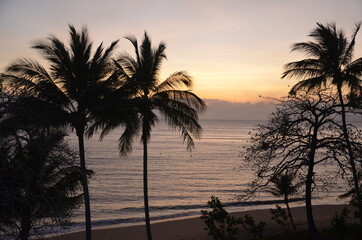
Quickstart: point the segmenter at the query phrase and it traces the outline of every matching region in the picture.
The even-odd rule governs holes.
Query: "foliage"
[[[283,197],[285,203],[287,207],[288,213],[289,214],[285,216],[289,219],[294,231],[296,231],[296,227],[294,223],[291,211],[289,205],[289,200],[290,196],[294,195],[297,193],[299,186],[300,188],[301,183],[296,184],[292,184],[295,178],[295,174],[292,172],[285,171],[287,172],[281,174],[277,176],[276,175],[271,178],[270,181],[274,186],[272,187],[268,187],[267,190],[272,194],[277,197]],[[278,217],[276,216],[282,217],[283,213],[285,213],[277,204],[277,210],[271,210],[275,215],[273,216]],[[276,218],[275,221],[281,220],[281,219]],[[282,227],[285,228],[285,226]],[[280,221],[278,222],[281,223]]]
[[[281,226],[284,230],[288,232],[291,230],[291,226],[290,219],[288,215],[284,209],[283,209],[278,205],[276,205],[276,209],[270,209],[272,216],[271,220],[277,221],[276,222],[277,224]]]
[[[309,35],[314,41],[302,42],[293,44],[292,51],[297,51],[305,54],[306,58],[299,61],[289,63],[285,65],[285,70],[281,78],[295,78],[300,80],[296,85],[292,87],[290,93],[295,94],[301,91],[310,91],[316,88],[334,85],[338,88],[345,87],[353,93],[359,94],[361,90],[362,82],[360,78],[362,69],[361,66],[361,58],[352,61],[355,44],[355,39],[361,24],[357,24],[350,38],[347,37],[342,30],[338,29],[335,24],[324,24],[317,23],[317,26]]]
[[[11,135],[3,131],[3,129],[9,127],[1,125],[0,152],[0,196],[0,226],[2,231],[7,234],[17,234],[20,239],[28,239],[30,230],[35,230],[48,224],[54,222],[66,222],[71,215],[73,209],[81,205],[83,196],[77,192],[81,189],[82,178],[80,169],[76,164],[76,155],[69,148],[63,140],[64,136],[62,132],[45,129],[25,129],[17,130]],[[92,174],[89,170],[87,174]]]
[[[327,89],[319,89],[306,94],[302,94],[290,96],[281,100],[276,110],[271,116],[267,124],[259,125],[251,139],[250,144],[246,149],[245,160],[249,167],[255,170],[255,180],[250,183],[246,196],[251,196],[260,189],[264,189],[270,185],[275,176],[279,176],[287,171],[293,172],[296,177],[298,182],[302,182],[305,189],[305,199],[307,211],[308,227],[311,235],[318,237],[318,233],[313,220],[312,203],[312,192],[321,185],[325,188],[339,178],[350,178],[352,172],[350,169],[349,153],[345,143],[345,139],[341,132],[342,127],[337,117],[340,113],[340,106],[338,100],[338,96],[334,95]],[[361,149],[362,143],[361,136],[353,125],[348,125],[348,133],[350,137],[350,144],[355,154],[360,160],[362,155]],[[315,165],[328,164],[330,167],[329,173],[322,178],[315,173]]]
[[[26,58],[17,59],[6,68],[6,72],[2,76],[2,84],[4,91],[11,92],[17,95],[21,101],[16,107],[26,114],[19,117],[28,118],[36,117],[40,124],[44,126],[63,127],[66,125],[71,127],[75,131],[78,138],[80,165],[82,170],[86,225],[86,239],[91,240],[91,221],[90,204],[84,146],[84,134],[88,126],[94,119],[93,112],[100,107],[99,103],[102,95],[106,95],[105,89],[114,79],[114,69],[110,58],[116,46],[118,41],[113,42],[106,50],[101,43],[92,53],[93,44],[90,39],[86,26],[79,32],[70,24],[69,29],[70,41],[68,45],[63,43],[60,39],[52,35],[44,41],[37,41],[32,47],[40,52],[48,62],[49,70],[45,68],[38,62],[34,60]]]
[[[216,240],[236,240],[236,234],[241,230],[236,226],[241,224],[241,227],[244,231],[250,240],[261,240],[263,236],[263,232],[265,227],[265,222],[259,222],[257,225],[255,221],[250,215],[245,215],[241,218],[237,218],[230,216],[228,212],[224,209],[222,204],[217,197],[212,196],[210,201],[208,201],[208,205],[213,211],[208,211],[202,210],[201,212],[202,214],[201,219],[203,219],[206,225],[205,230],[208,231],[208,235],[210,235]]]
[[[135,58],[127,54],[123,54],[114,62],[116,70],[114,74],[117,78],[111,86],[108,96],[104,96],[104,101],[109,108],[103,110],[89,130],[90,135],[96,130],[101,129],[103,136],[119,126],[125,126],[125,130],[119,140],[119,147],[120,153],[124,155],[132,151],[132,144],[135,137],[140,135],[142,143],[148,143],[150,139],[152,129],[159,120],[160,115],[165,119],[167,123],[172,129],[179,130],[182,138],[187,145],[187,149],[192,149],[194,146],[194,137],[199,138],[202,128],[199,122],[198,113],[205,110],[206,106],[205,102],[192,92],[192,78],[186,71],[179,71],[172,74],[163,81],[159,79],[162,62],[166,57],[165,51],[166,47],[165,43],[161,42],[156,48],[153,49],[152,42],[146,32],[140,46],[136,38],[132,37],[126,37],[133,44],[135,52]],[[123,115],[126,119],[122,118]]]
[[[270,180],[270,182],[275,186],[272,186],[266,189],[270,192],[270,193],[277,197],[289,198],[291,196],[297,193],[298,189],[298,188],[300,184],[293,184],[293,180],[295,179],[295,175],[291,172],[286,172],[279,175],[272,176]]]
[[[256,179],[250,183],[250,186],[247,197],[253,194],[259,189],[271,189],[273,193],[279,195],[283,193],[269,186],[276,181],[277,177],[288,171],[293,173],[298,182],[305,181],[308,168],[313,165],[327,163],[335,165],[335,175],[330,175],[331,179],[340,174],[343,176],[349,174],[348,167],[348,157],[345,152],[344,138],[340,136],[340,124],[335,119],[339,112],[336,108],[338,104],[336,97],[330,94],[329,90],[322,90],[320,89],[312,94],[301,94],[297,96],[290,96],[284,99],[280,99],[275,112],[273,112],[267,124],[259,125],[253,132],[248,146],[245,151],[245,162],[250,168],[255,170]],[[353,142],[356,150],[360,148],[361,141],[356,134]],[[318,183],[316,175],[313,175],[314,181],[314,185]],[[353,125],[350,125],[350,133],[354,131]],[[283,182],[289,178],[286,176]]]
[[[292,236],[288,233],[283,233],[274,235],[266,236],[265,235],[264,240],[287,240],[291,239],[296,240],[307,240],[308,238],[308,232],[306,231],[298,231],[297,233]],[[360,240],[361,238],[361,228],[359,224],[352,224],[347,226],[348,238],[348,240]],[[336,231],[332,228],[328,229],[325,229],[321,231],[321,237],[322,239],[331,240],[340,240],[340,236],[336,234]]]
[[[348,216],[350,211],[346,208],[344,208],[340,214],[336,213],[335,215],[332,219],[331,223],[333,227],[333,228],[340,237],[341,240],[342,240],[346,239],[347,229],[347,222]]]
[[[256,223],[254,219],[250,216],[248,215],[244,215],[243,217],[239,219],[241,224],[244,231],[248,235],[248,239],[251,240],[262,240],[263,238],[263,233],[266,223],[263,221],[262,221],[257,224]]]
[[[349,191],[339,196],[340,200],[341,199],[349,198],[350,199],[349,204],[357,208],[357,209],[354,213],[354,217],[359,219],[360,215],[358,208],[358,204],[357,195],[355,190],[356,189],[352,187]]]
[[[362,58],[352,60],[353,58],[356,36],[360,28],[361,23],[356,24],[355,29],[349,39],[342,30],[338,29],[335,24],[324,24],[317,23],[318,26],[308,35],[312,37],[313,41],[295,43],[291,51],[298,51],[305,54],[306,59],[286,64],[282,78],[291,77],[301,80],[291,88],[290,94],[296,94],[302,91],[308,92],[323,87],[333,88],[337,92],[339,104],[340,112],[339,116],[342,121],[341,128],[349,159],[349,165],[352,176],[350,180],[353,184],[357,197],[359,212],[362,212],[362,200],[356,165],[359,158],[359,154],[353,146],[346,119],[346,99],[345,94],[358,95],[362,95]],[[359,218],[362,225],[362,213]]]
[[[150,140],[152,129],[159,120],[160,115],[165,119],[168,125],[175,130],[179,130],[181,136],[183,140],[187,145],[187,149],[191,150],[194,146],[194,138],[199,138],[202,130],[199,120],[198,113],[206,109],[206,103],[191,91],[192,83],[192,78],[184,71],[175,72],[161,82],[159,78],[162,61],[167,58],[165,53],[166,45],[162,42],[154,49],[151,40],[146,32],[142,41],[139,47],[136,37],[126,37],[133,44],[135,52],[135,59],[127,54],[122,54],[119,59],[114,62],[116,68],[115,75],[116,79],[113,83],[111,91],[103,98],[104,106],[109,106],[98,115],[94,123],[89,130],[90,136],[96,129],[102,129],[101,137],[119,126],[124,126],[124,131],[119,140],[119,150],[122,155],[126,155],[132,151],[133,142],[136,136],[140,135],[140,139],[143,146],[143,176],[145,217],[148,240],[152,239],[148,202],[148,178],[147,174],[148,160],[148,144]]]
[[[229,215],[227,211],[223,207],[221,203],[217,197],[211,196],[211,201],[208,201],[208,205],[213,211],[208,211],[202,210],[201,212],[202,214],[201,219],[203,219],[206,225],[205,230],[208,231],[208,235],[212,236],[216,240],[236,240],[236,233],[240,230],[236,226],[240,224],[239,220]]]

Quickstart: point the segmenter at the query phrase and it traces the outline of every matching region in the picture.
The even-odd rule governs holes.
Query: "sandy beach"
[[[176,240],[208,240],[212,239],[204,229],[204,223],[198,216],[185,219],[174,219],[166,221],[152,223],[152,232],[155,240],[167,240],[171,239]],[[121,227],[113,226],[98,228],[93,230],[93,240],[139,240],[146,239],[145,225],[138,225],[136,226]],[[314,207],[314,217],[318,229],[323,229],[331,227],[331,220],[335,213],[341,212],[344,207],[351,208],[347,205],[319,205]],[[253,217],[257,221],[265,221],[266,223],[265,234],[270,234],[282,231],[278,225],[273,221],[270,220],[271,216],[269,208],[264,210],[255,210],[242,212],[232,213],[233,216],[239,217],[247,214]],[[305,207],[296,207],[292,209],[293,217],[298,230],[306,229],[307,225],[306,220]],[[84,240],[84,231],[79,231],[48,238],[50,240]]]

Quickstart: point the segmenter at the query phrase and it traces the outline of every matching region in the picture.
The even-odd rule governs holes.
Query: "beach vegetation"
[[[276,205],[276,209],[270,209],[270,213],[272,214],[271,220],[275,221],[275,222],[283,228],[286,232],[290,232],[291,230],[291,221],[289,216],[285,210],[278,205]]]
[[[342,199],[349,199],[349,203],[350,205],[355,207],[356,209],[356,211],[354,211],[354,216],[355,218],[359,218],[360,214],[358,208],[358,204],[356,192],[353,186],[350,190],[345,193],[340,195],[339,198]]]
[[[346,148],[344,136],[340,134],[342,127],[337,117],[340,113],[338,97],[332,94],[329,89],[319,89],[308,93],[295,95],[291,95],[284,99],[279,100],[279,104],[276,109],[272,114],[267,124],[259,125],[251,139],[251,145],[246,149],[245,160],[255,171],[256,179],[250,183],[246,196],[252,196],[255,192],[273,184],[271,180],[276,177],[281,176],[286,171],[290,171],[297,178],[297,182],[303,183],[309,234],[312,239],[320,239],[319,234],[314,222],[312,206],[312,192],[320,185],[325,186],[336,181],[334,179],[347,178],[351,175],[348,152]],[[356,156],[360,159],[361,155],[360,151],[362,142],[357,130],[353,125],[349,125],[348,131],[351,144]],[[326,177],[329,179],[323,179],[316,175],[316,167],[322,164],[328,165],[331,173]]]
[[[0,123],[0,228],[2,239],[16,239],[25,240],[29,239],[30,233],[35,234],[39,230],[45,227],[50,227],[55,223],[62,225],[68,222],[73,210],[79,207],[83,202],[83,195],[81,190],[83,181],[81,170],[76,161],[76,155],[74,151],[70,149],[64,139],[65,134],[61,131],[52,129],[35,127],[27,122],[13,122],[14,118],[6,111]],[[92,172],[88,170],[86,175],[90,176]],[[21,127],[17,124],[21,123]]]
[[[317,27],[308,35],[314,40],[312,41],[296,43],[292,46],[292,51],[297,51],[305,54],[306,58],[299,61],[289,63],[285,65],[285,70],[281,78],[294,78],[300,81],[289,90],[292,95],[302,92],[310,92],[311,90],[326,86],[332,88],[337,93],[340,111],[339,115],[342,122],[341,129],[348,152],[350,169],[352,173],[352,180],[357,198],[359,212],[362,212],[362,203],[361,192],[356,165],[358,157],[354,151],[349,134],[346,116],[346,107],[348,103],[346,96],[350,94],[358,96],[362,94],[362,58],[353,60],[354,49],[356,36],[360,28],[361,24],[357,24],[349,39],[342,30],[338,29],[335,24],[324,24],[317,23]],[[362,225],[362,215],[360,215],[360,221]]]
[[[361,239],[361,229],[359,224],[347,224],[346,229],[345,228],[347,235],[341,236],[333,227],[327,229],[321,230],[320,234],[322,239],[331,240],[344,240],[342,239],[351,240],[357,240]],[[303,230],[299,230],[292,236],[291,237],[289,233],[271,234],[273,235],[264,236],[264,240],[284,240],[288,239],[299,240],[305,240],[309,239],[308,232],[309,231]]]
[[[32,48],[37,49],[48,62],[49,70],[45,68],[38,62],[34,60],[25,58],[17,59],[7,67],[5,72],[2,77],[2,81],[3,91],[7,91],[20,96],[24,96],[22,104],[22,109],[28,109],[27,113],[35,116],[39,116],[39,124],[50,125],[57,127],[70,126],[76,133],[78,139],[80,164],[82,176],[83,193],[85,208],[86,232],[86,239],[91,240],[91,220],[90,203],[84,143],[84,135],[93,118],[92,111],[95,107],[99,106],[98,101],[102,94],[103,85],[112,77],[113,69],[112,67],[111,56],[116,46],[118,41],[113,41],[108,48],[104,49],[101,43],[93,53],[92,50],[93,45],[91,41],[86,26],[79,32],[70,24],[69,29],[70,40],[69,45],[64,44],[60,39],[52,35],[45,40],[39,41],[33,44]]]
[[[300,185],[301,184],[294,184],[293,182],[295,178],[295,175],[291,172],[284,172],[277,176],[273,176],[271,180],[270,181],[272,185],[266,188],[268,192],[277,197],[282,197],[287,208],[288,213],[287,216],[290,221],[291,224],[294,231],[296,231],[297,230],[293,220],[292,213],[289,205],[290,197],[297,194],[298,189]],[[283,212],[285,210],[281,209],[277,204],[276,210],[272,210],[273,215],[275,216],[275,220],[280,223],[282,223],[282,221],[277,221],[279,220],[277,219],[282,220],[284,215]],[[278,216],[280,217],[282,218],[278,218]]]
[[[199,122],[198,113],[206,109],[206,103],[191,91],[192,85],[192,78],[186,71],[179,71],[172,74],[162,82],[160,79],[160,72],[162,63],[166,58],[165,50],[166,46],[164,42],[159,43],[157,47],[153,48],[151,39],[145,31],[144,37],[140,45],[135,37],[130,36],[126,38],[130,41],[134,48],[135,52],[135,57],[126,53],[122,54],[114,61],[116,78],[113,82],[113,92],[107,92],[108,96],[103,100],[109,110],[109,114],[100,114],[98,119],[94,123],[91,129],[102,129],[101,135],[103,136],[119,126],[124,126],[124,131],[119,140],[119,150],[122,155],[126,155],[132,151],[132,143],[136,136],[140,135],[141,142],[143,146],[143,176],[144,204],[147,235],[148,240],[152,239],[149,211],[148,188],[148,145],[151,138],[152,129],[159,120],[160,116],[164,118],[168,125],[174,130],[179,130],[182,140],[187,144],[187,149],[191,150],[194,146],[194,138],[199,138],[201,134],[202,128]]]
[[[236,226],[240,224],[240,220],[230,215],[224,208],[220,200],[216,196],[211,196],[211,200],[207,203],[208,207],[212,209],[211,211],[202,210],[201,213],[202,214],[201,219],[203,219],[206,226],[204,229],[208,232],[208,235],[213,237],[214,240],[237,240],[236,235],[240,230],[238,226]]]
[[[256,222],[252,217],[248,215],[244,215],[243,217],[239,218],[243,231],[244,232],[245,232],[249,240],[262,240],[263,238],[264,230],[267,222],[261,221],[257,223]]]
[[[340,214],[336,213],[332,219],[331,224],[337,235],[339,235],[339,236],[341,240],[345,240],[348,239],[347,236],[347,220],[349,217],[349,215],[350,211],[346,208],[344,208]]]
[[[220,200],[216,196],[211,196],[211,200],[208,203],[208,207],[212,209],[212,211],[208,211],[204,210],[201,211],[201,219],[203,219],[206,226],[204,229],[208,232],[208,235],[212,236],[216,240],[234,240],[239,239],[238,233],[243,232],[247,239],[252,240],[262,240],[263,238],[264,229],[267,224],[263,221],[256,223],[252,216],[247,215],[237,218],[229,214],[224,208]]]

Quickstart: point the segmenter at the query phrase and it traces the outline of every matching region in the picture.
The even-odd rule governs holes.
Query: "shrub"
[[[240,230],[235,226],[239,224],[238,219],[234,218],[234,217],[229,215],[227,211],[224,209],[222,204],[217,197],[212,196],[210,201],[208,201],[208,205],[213,211],[208,211],[202,210],[201,212],[202,214],[201,219],[203,219],[206,225],[205,230],[208,231],[208,235],[212,236],[214,240],[236,240],[235,234]]]
[[[263,237],[263,233],[266,223],[263,221],[262,221],[257,224],[256,223],[254,219],[250,216],[249,215],[245,215],[245,216],[239,219],[240,223],[241,223],[242,227],[248,236],[248,239],[253,240],[261,240]]]

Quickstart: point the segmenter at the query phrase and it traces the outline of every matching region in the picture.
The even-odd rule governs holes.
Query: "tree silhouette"
[[[291,212],[289,205],[289,200],[290,196],[296,194],[299,186],[293,184],[293,180],[295,179],[295,175],[294,175],[290,172],[285,172],[277,176],[273,176],[270,180],[270,182],[275,186],[271,186],[267,188],[268,192],[277,197],[281,197],[284,199],[284,203],[286,204],[289,217],[294,231],[296,231],[296,229]]]
[[[76,156],[63,141],[64,136],[63,132],[46,129],[33,128],[26,124],[20,129],[14,129],[9,126],[7,119],[0,121],[0,192],[1,196],[0,203],[0,230],[11,236],[15,233],[20,240],[27,240],[31,230],[45,225],[52,222],[60,222],[68,219],[71,215],[73,209],[80,206],[83,201],[83,195],[76,192],[81,188],[82,178],[81,170],[75,163]],[[92,174],[88,170],[87,175]]]
[[[194,148],[194,141],[193,137],[199,137],[202,129],[198,120],[198,112],[204,110],[206,107],[205,103],[196,95],[190,91],[192,84],[192,78],[185,72],[181,71],[173,73],[168,78],[161,82],[159,78],[160,69],[162,61],[166,58],[165,51],[166,47],[164,43],[160,43],[156,48],[152,48],[152,44],[149,36],[145,33],[140,47],[136,38],[132,37],[126,37],[133,45],[135,49],[135,58],[127,54],[123,54],[115,63],[117,68],[118,82],[118,87],[114,86],[114,91],[107,98],[111,100],[109,114],[103,115],[103,119],[96,120],[91,130],[103,129],[101,136],[120,125],[124,125],[125,129],[119,140],[119,149],[121,154],[126,154],[132,151],[132,142],[136,135],[141,135],[141,142],[143,145],[143,177],[145,217],[148,240],[152,239],[150,223],[148,199],[148,144],[150,140],[152,128],[159,121],[159,117],[156,113],[156,111],[165,119],[171,128],[180,130],[181,136],[189,149]],[[113,100],[118,99],[118,103]]]
[[[57,125],[61,124],[71,126],[75,131],[78,138],[80,165],[82,170],[86,225],[86,239],[91,240],[91,218],[90,205],[84,145],[84,134],[88,125],[92,120],[92,109],[98,105],[97,102],[102,92],[102,84],[112,77],[113,68],[111,67],[110,58],[118,41],[115,41],[105,50],[101,43],[92,55],[92,46],[86,26],[78,33],[73,26],[69,24],[70,34],[70,42],[68,47],[55,36],[51,36],[47,40],[37,42],[32,47],[39,50],[48,61],[50,66],[49,72],[36,61],[29,59],[18,59],[9,66],[7,68],[3,78],[4,87],[19,94],[34,97],[38,100],[36,104],[33,102],[27,105],[29,111],[36,110],[32,114],[40,113],[43,117],[43,123],[47,123]],[[25,103],[28,102],[25,97]]]
[[[362,76],[362,58],[352,61],[356,36],[360,28],[360,24],[357,24],[353,33],[349,40],[343,32],[337,29],[335,24],[324,25],[317,23],[318,26],[313,30],[309,36],[313,38],[314,41],[295,43],[291,51],[299,51],[305,53],[308,58],[296,62],[292,62],[285,65],[285,71],[281,78],[290,77],[294,77],[301,80],[291,89],[290,94],[296,94],[297,92],[306,90],[307,92],[318,87],[325,86],[334,86],[337,90],[341,109],[342,127],[343,134],[345,139],[349,155],[349,161],[351,166],[353,177],[353,182],[358,202],[359,212],[362,212],[362,204],[361,193],[358,180],[358,175],[355,164],[355,158],[348,133],[346,118],[345,101],[343,93],[348,92],[359,95],[362,90],[362,81],[360,77]],[[360,215],[360,221],[362,225],[362,215]]]
[[[340,113],[339,108],[338,97],[331,95],[331,92],[316,89],[310,94],[301,94],[282,99],[276,110],[271,116],[267,124],[260,125],[256,130],[255,134],[251,138],[251,144],[246,150],[245,160],[255,172],[256,179],[250,183],[249,189],[246,196],[251,196],[259,189],[263,189],[271,184],[274,177],[279,176],[286,171],[291,171],[299,178],[297,182],[303,182],[305,189],[305,199],[308,228],[310,239],[320,239],[319,234],[314,222],[312,200],[313,189],[318,185],[318,179],[315,173],[316,166],[322,164],[327,164],[335,169],[333,173],[326,176],[330,182],[347,173],[346,161],[348,163],[348,155],[343,135],[340,134],[341,125],[336,119]],[[352,133],[353,128],[350,128],[351,142],[353,149],[356,153],[361,147],[361,140],[357,133]],[[360,151],[357,157],[361,157]]]

